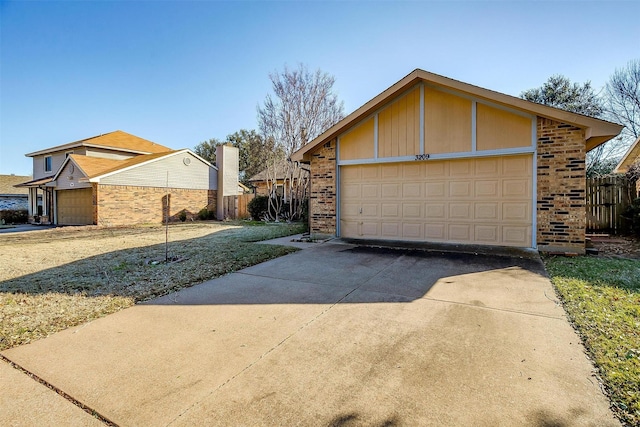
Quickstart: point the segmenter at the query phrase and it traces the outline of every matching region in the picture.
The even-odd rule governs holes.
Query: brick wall
[[[197,217],[198,213],[203,207],[216,212],[216,190],[201,190],[149,187],[104,185],[94,184],[94,217],[96,224],[108,226],[148,223],[163,223],[168,191],[169,195],[169,211],[170,221],[179,221],[179,214],[184,210],[188,219]]]
[[[574,126],[539,117],[537,121],[537,228],[537,241],[539,250],[584,252],[585,244],[586,210],[586,176],[585,161],[586,155],[584,131]]]
[[[312,154],[311,165],[310,188],[310,232],[315,235],[335,235],[336,231],[336,208],[337,204],[336,181],[336,141],[332,140],[319,148]]]

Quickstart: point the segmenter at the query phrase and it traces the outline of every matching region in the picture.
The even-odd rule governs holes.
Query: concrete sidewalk
[[[314,425],[334,426],[371,425],[516,425],[619,426],[609,409],[609,402],[601,392],[579,340],[568,322],[538,259],[379,249],[328,242],[198,285],[1,354],[118,425]],[[9,388],[10,398],[0,400],[0,425],[34,425],[19,414],[41,412],[39,398],[21,402],[22,387],[45,388],[17,370],[23,386]],[[81,426],[87,418],[65,399],[49,405],[43,420],[67,419]],[[21,409],[6,412],[7,404]],[[8,364],[0,370],[4,380]]]

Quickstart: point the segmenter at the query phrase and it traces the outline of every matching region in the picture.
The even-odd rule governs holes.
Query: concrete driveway
[[[210,425],[241,426],[401,426],[485,426],[618,426],[577,336],[571,328],[537,257],[510,257],[436,253],[368,248],[328,242],[179,292],[2,353],[8,359],[117,425],[172,426]],[[6,363],[0,361],[0,383],[9,385],[0,401],[0,425],[42,425],[46,424],[91,425],[99,421]]]

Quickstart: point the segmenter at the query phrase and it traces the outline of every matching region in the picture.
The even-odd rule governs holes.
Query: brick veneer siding
[[[216,211],[216,190],[202,190],[131,186],[119,186],[94,184],[94,219],[96,224],[109,226],[145,223],[162,223],[164,219],[165,206],[167,193],[169,194],[170,221],[178,221],[180,212],[185,211],[187,215],[187,219],[196,218],[198,213],[201,209],[206,208],[211,211]]]
[[[310,214],[309,222],[311,235],[336,235],[336,214],[337,200],[336,177],[336,140],[331,140],[312,153],[311,164],[310,187],[310,204],[309,208]]]
[[[578,127],[539,117],[537,121],[537,241],[539,250],[584,252],[585,244],[586,210],[586,173],[585,164],[586,152],[584,131]]]

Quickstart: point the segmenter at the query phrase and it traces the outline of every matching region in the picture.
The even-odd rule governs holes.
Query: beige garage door
[[[340,236],[352,238],[466,243],[526,247],[532,247],[532,155],[511,156],[471,159],[340,166]]]
[[[57,191],[57,218],[58,224],[65,225],[88,225],[93,223],[93,212],[92,189],[87,187],[86,189],[64,190]]]

